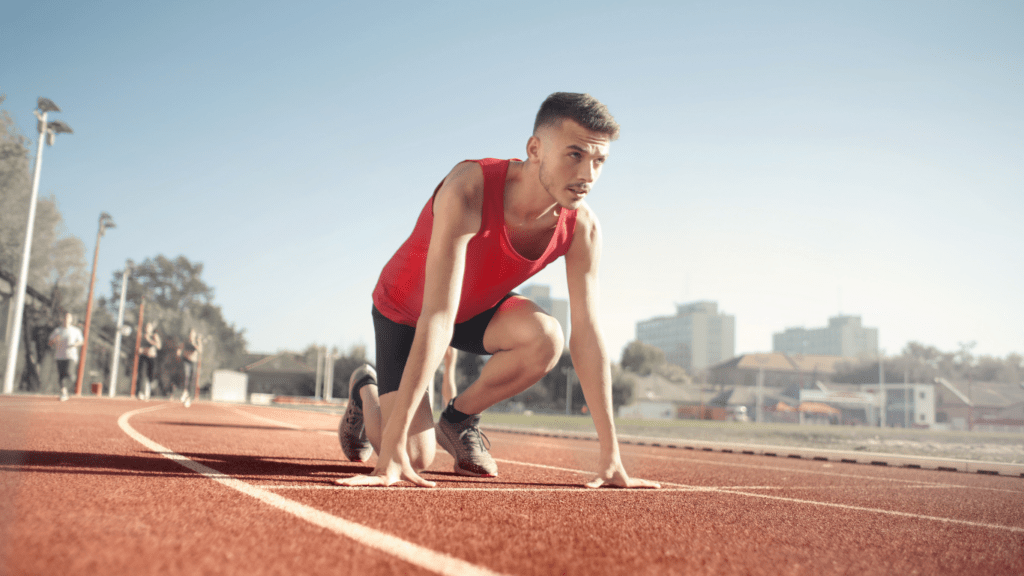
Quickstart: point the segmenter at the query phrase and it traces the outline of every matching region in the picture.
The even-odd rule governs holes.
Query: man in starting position
[[[350,380],[349,405],[340,427],[342,449],[350,460],[365,461],[373,448],[379,457],[373,474],[336,480],[340,485],[390,485],[403,480],[422,486],[435,486],[417,473],[432,465],[438,443],[455,457],[455,472],[466,475],[496,477],[497,465],[488,453],[478,427],[482,411],[527,389],[555,366],[565,345],[559,323],[531,301],[510,291],[561,256],[565,257],[571,316],[570,350],[600,441],[598,474],[587,486],[658,487],[656,483],[629,477],[622,464],[613,419],[610,364],[598,323],[597,278],[601,249],[599,221],[584,200],[597,180],[620,128],[605,106],[587,94],[555,93],[547,98],[537,114],[533,134],[527,142],[527,161],[487,159],[461,162],[442,181],[422,211],[413,232],[383,269],[373,294],[378,373],[368,365],[354,371]],[[478,380],[449,402],[435,428],[426,392],[449,345],[462,351],[491,355]]]

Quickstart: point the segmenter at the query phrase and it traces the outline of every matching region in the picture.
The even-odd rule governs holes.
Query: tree
[[[211,380],[213,371],[223,367],[236,368],[245,354],[246,342],[243,330],[225,320],[221,308],[213,303],[214,290],[201,279],[203,265],[180,255],[173,260],[161,255],[136,264],[130,260],[125,264],[132,269],[126,293],[125,324],[133,326],[137,324],[140,303],[145,299],[144,322],[154,322],[163,339],[163,345],[157,360],[157,376],[162,391],[166,393],[174,383],[182,382],[182,369],[177,350],[185,343],[190,329],[195,329],[203,341],[200,381],[203,388]],[[100,318],[94,317],[94,328],[113,338],[116,327],[114,325],[120,294],[123,268],[112,273],[111,298],[101,301],[108,314]]]
[[[649,375],[659,367],[666,363],[664,352],[660,349],[651,345],[642,342],[638,340],[634,340],[625,347],[622,354],[621,365],[623,369],[631,371],[643,376]]]
[[[901,383],[906,377],[912,382],[931,382],[940,377],[953,381],[962,381],[970,379],[975,381],[1019,384],[1024,373],[1024,357],[1016,353],[1009,354],[1005,359],[989,356],[977,356],[973,354],[974,342],[961,342],[956,352],[944,352],[932,346],[911,341],[907,344],[899,355],[882,359],[887,383]],[[878,363],[876,359],[838,364],[834,381],[842,383],[878,383]]]
[[[337,356],[334,362],[334,397],[348,397],[348,382],[351,375],[355,369],[364,364],[368,364],[369,362],[366,356],[366,350],[365,346],[359,345],[352,345],[345,354]]]

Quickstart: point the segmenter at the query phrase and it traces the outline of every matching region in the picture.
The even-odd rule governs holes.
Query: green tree
[[[665,355],[661,349],[635,339],[624,348],[620,364],[624,370],[628,370],[643,376],[649,375],[658,368],[666,364]]]
[[[226,321],[220,307],[213,302],[214,290],[201,279],[203,264],[192,262],[182,255],[172,259],[159,255],[137,264],[130,260],[125,264],[132,269],[126,293],[125,324],[134,327],[138,324],[138,309],[145,298],[144,322],[154,322],[163,340],[163,346],[158,356],[157,369],[160,392],[168,393],[173,385],[181,382],[183,374],[180,359],[177,352],[185,343],[190,329],[196,330],[203,342],[200,377],[201,389],[209,387],[213,371],[222,368],[236,368],[242,360],[246,349],[245,331]],[[115,331],[114,324],[119,304],[123,268],[112,273],[111,297],[102,301],[106,313],[100,322],[94,317],[94,327],[112,339]],[[133,353],[134,333],[127,348]],[[121,385],[126,392],[129,385],[126,380]]]

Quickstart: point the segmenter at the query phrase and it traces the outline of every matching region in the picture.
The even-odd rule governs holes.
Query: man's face
[[[609,152],[610,140],[608,135],[588,130],[574,121],[566,119],[558,125],[541,128],[528,145],[528,153],[539,165],[540,182],[545,189],[560,206],[572,210],[578,208],[599,177]]]
[[[65,315],[64,320],[63,326],[65,327],[69,327],[72,325],[73,321],[73,315],[69,313]]]

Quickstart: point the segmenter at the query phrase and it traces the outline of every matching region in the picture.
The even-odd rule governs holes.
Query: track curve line
[[[172,451],[141,434],[130,425],[129,420],[136,415],[161,409],[167,407],[161,405],[129,411],[119,417],[117,423],[126,434],[150,450],[216,482],[308,522],[355,541],[370,548],[398,558],[408,563],[441,575],[502,576],[501,574],[367,527],[332,515],[312,507],[290,500],[272,492],[236,479]]]

